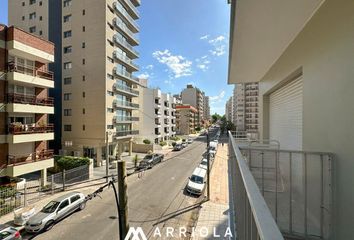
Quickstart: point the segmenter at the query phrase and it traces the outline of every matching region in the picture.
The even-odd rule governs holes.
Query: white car
[[[204,157],[199,165],[199,168],[202,168],[207,170],[207,168],[208,160],[205,158]]]
[[[186,188],[189,193],[197,195],[201,195],[203,193],[205,186],[206,182],[206,170],[202,168],[197,167],[194,171],[191,177],[190,177],[187,185]]]
[[[193,141],[190,137],[187,141],[188,144],[191,144]]]

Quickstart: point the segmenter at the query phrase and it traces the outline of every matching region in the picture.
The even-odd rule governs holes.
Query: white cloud
[[[209,69],[209,64],[211,63],[207,58],[209,57],[206,55],[200,58],[198,58],[195,60],[198,64],[197,63],[197,68],[201,69],[203,71],[207,71],[205,70]]]
[[[192,62],[186,59],[180,55],[172,55],[170,51],[166,49],[167,50],[161,51],[156,51],[153,53],[153,57],[159,61],[160,63],[165,64],[168,68],[173,74],[175,79],[176,78],[177,78],[185,76],[189,76],[193,73],[192,72],[191,68]]]
[[[149,66],[148,64],[145,68],[145,69],[150,70],[151,70],[155,67],[151,64]]]
[[[139,75],[138,74],[138,78],[145,79],[147,79],[151,76],[149,74],[144,72],[145,73],[143,73]]]
[[[225,92],[226,91],[222,90],[219,95],[214,96],[210,96],[209,98],[212,104],[213,103],[214,103],[222,101],[222,100],[225,96]]]
[[[205,35],[199,38],[202,40],[205,40],[209,38],[209,35]]]
[[[202,70],[205,71],[209,68],[207,65],[203,64],[198,64],[197,67]]]
[[[214,39],[209,40],[208,42],[211,44],[215,44],[219,42],[223,42],[225,39],[226,38],[222,35],[219,36]]]
[[[219,46],[215,46],[213,50],[210,50],[210,53],[215,56],[221,56],[225,54],[226,52],[226,47],[225,45],[221,45]]]

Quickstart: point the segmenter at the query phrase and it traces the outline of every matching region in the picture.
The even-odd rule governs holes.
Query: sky
[[[136,62],[140,67],[140,71],[135,75],[139,77],[148,78],[150,87],[158,87],[164,92],[175,94],[179,93],[188,84],[192,84],[204,91],[206,95],[210,96],[211,114],[215,113],[224,114],[226,101],[232,94],[233,87],[227,84],[228,56],[229,22],[230,8],[226,0],[141,0],[141,5],[138,9],[140,13],[140,18],[138,22],[140,29],[139,37],[140,45],[137,49],[140,53],[140,57]],[[7,0],[0,0],[0,22],[7,24]]]

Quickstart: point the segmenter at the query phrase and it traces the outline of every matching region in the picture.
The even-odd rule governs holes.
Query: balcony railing
[[[139,134],[139,130],[117,130],[116,135],[116,137],[122,137],[132,135],[137,135]]]
[[[139,84],[139,80],[138,78],[134,76],[130,73],[125,70],[118,70],[116,67],[114,70],[116,75],[120,76],[128,80],[135,82],[135,83]]]
[[[15,135],[27,134],[46,133],[50,133],[54,131],[54,126],[53,124],[49,124],[44,126],[39,126],[35,124],[27,124],[15,123],[11,123],[9,127],[9,133]]]
[[[230,203],[232,230],[236,231],[239,239],[253,239],[253,236],[257,236],[261,239],[269,240],[286,238],[290,239],[295,238],[308,239],[314,236],[318,239],[330,239],[331,234],[332,204],[332,194],[333,154],[329,153],[304,151],[284,150],[279,149],[280,143],[276,141],[251,141],[246,138],[238,139],[229,131],[229,145],[230,157],[229,161],[230,177]]]
[[[134,13],[138,18],[139,16],[139,12],[136,7],[132,4],[130,0],[124,0],[124,1],[129,7],[132,12],[134,12]]]
[[[131,0],[135,6],[140,6],[141,2],[140,0]]]
[[[46,106],[54,106],[54,99],[49,97],[47,98],[39,98],[33,95],[20,94],[16,93],[11,93],[7,94],[7,103],[27,104],[33,105]]]
[[[123,47],[127,49],[131,52],[137,57],[139,57],[139,52],[134,49],[127,41],[122,38],[124,37],[122,37],[117,34],[114,36],[114,40]]]
[[[124,55],[116,51],[115,50],[114,55],[115,58],[120,60],[137,70],[139,69],[139,66],[132,61],[131,59]]]
[[[115,100],[113,104],[115,108],[116,107],[124,107],[135,108],[139,108],[139,104],[133,103],[128,101],[116,100]]]
[[[54,154],[54,151],[52,150],[41,150],[43,151],[39,151],[27,154],[15,155],[9,155],[8,158],[8,165],[18,165],[30,163],[39,161],[46,160],[53,158]]]
[[[44,71],[37,68],[31,66],[27,66],[20,64],[12,62],[10,62],[6,65],[8,66],[8,71],[11,72],[17,72],[23,74],[37,77],[53,81],[53,72],[49,71]]]
[[[138,34],[132,32],[120,19],[116,18],[113,21],[116,27],[117,27],[123,31],[134,43],[138,45],[139,43],[138,38],[137,40],[137,36]]]
[[[115,85],[114,83],[114,90],[121,90],[127,92],[128,92],[135,95],[139,95],[139,91],[133,89],[127,86],[120,84],[116,83]]]
[[[115,116],[114,118],[114,122],[117,123],[127,121],[139,121],[139,117],[127,116]]]
[[[129,23],[130,24],[134,27],[136,31],[139,31],[139,27],[135,21],[130,15],[119,2],[114,2],[113,4],[116,10],[122,14],[127,20]]]

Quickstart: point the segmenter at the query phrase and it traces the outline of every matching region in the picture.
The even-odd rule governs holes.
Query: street
[[[136,174],[128,177],[128,184],[129,224],[133,227],[142,227],[148,238],[151,239],[155,228],[158,227],[162,233],[166,227],[188,227],[193,211],[197,211],[199,206],[199,202],[203,200],[203,196],[199,198],[185,194],[184,189],[188,179],[195,167],[199,164],[206,149],[206,137],[198,137],[195,141],[182,151],[172,152],[166,157],[167,160],[157,165],[150,170],[145,171],[144,175],[139,179]],[[112,239],[118,239],[118,224],[116,204],[112,189],[107,189],[101,194],[102,200],[98,197],[88,202],[86,208],[82,211],[76,212],[70,216],[58,223],[49,231],[33,237],[33,239],[103,239],[107,240]],[[31,239],[31,236],[26,235],[23,239]]]

